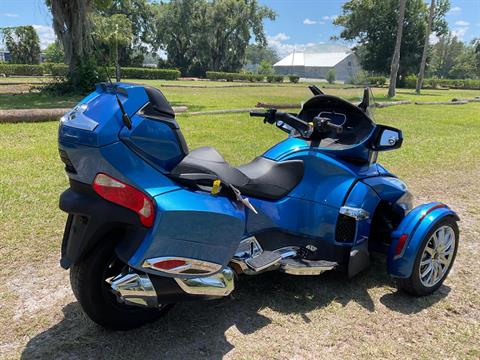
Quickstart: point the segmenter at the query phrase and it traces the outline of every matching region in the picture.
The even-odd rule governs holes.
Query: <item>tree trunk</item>
[[[396,81],[399,67],[400,55],[400,51],[402,38],[404,17],[405,14],[406,0],[399,0],[399,12],[397,22],[397,32],[395,48],[394,53],[392,60],[391,67],[389,88],[388,95],[390,97],[395,97]]]
[[[118,41],[116,41],[115,46],[115,74],[116,82],[120,82],[121,80],[121,72],[119,60],[119,56]]]
[[[423,52],[420,67],[420,72],[419,70],[416,86],[416,93],[419,95],[422,87],[424,78],[426,62],[428,52],[429,38],[431,30],[435,9],[435,0],[431,0],[430,10],[428,20]]]
[[[69,66],[69,73],[74,74],[77,65],[89,51],[91,43],[90,34],[90,22],[88,18],[88,13],[91,9],[92,4],[92,0],[51,0],[50,7],[53,18],[53,27],[57,36],[63,44],[66,62]]]

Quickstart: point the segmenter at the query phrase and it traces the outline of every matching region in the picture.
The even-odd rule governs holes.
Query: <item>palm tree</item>
[[[416,86],[416,93],[420,95],[421,88],[423,83],[425,70],[426,61],[428,50],[429,38],[432,26],[432,23],[435,11],[435,0],[431,0],[430,10],[428,20],[423,52],[420,66],[420,70],[418,76]]]
[[[402,38],[404,17],[405,14],[406,0],[399,0],[399,12],[397,22],[397,32],[395,48],[394,53],[392,60],[391,67],[389,88],[388,95],[390,97],[395,97],[396,81],[399,67],[401,42]]]

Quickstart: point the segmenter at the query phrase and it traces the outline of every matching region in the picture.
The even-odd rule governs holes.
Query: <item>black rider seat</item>
[[[244,195],[271,200],[277,200],[288,194],[302,179],[304,171],[304,165],[302,160],[289,160],[279,162],[262,157],[258,157],[249,163],[238,167],[233,167],[229,165],[218,151],[211,147],[202,147],[192,151],[187,155],[183,159],[171,172],[171,176],[179,178],[184,174],[207,174],[214,175],[222,181],[230,184],[237,188]]]

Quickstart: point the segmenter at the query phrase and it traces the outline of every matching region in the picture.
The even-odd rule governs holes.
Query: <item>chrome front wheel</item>
[[[458,247],[459,232],[457,222],[453,217],[448,217],[436,224],[425,237],[419,248],[419,251],[415,260],[412,273],[410,278],[398,279],[397,283],[399,288],[413,295],[420,296],[429,295],[439,288],[448,275],[453,265]]]
[[[426,287],[432,287],[442,280],[449,269],[453,259],[453,255],[456,249],[455,232],[453,228],[449,225],[443,225],[435,230],[434,232],[428,240],[423,251],[419,268],[420,282]]]

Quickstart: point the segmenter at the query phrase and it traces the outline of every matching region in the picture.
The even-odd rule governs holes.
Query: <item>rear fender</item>
[[[410,278],[415,260],[422,242],[425,237],[435,224],[447,217],[452,217],[458,221],[459,219],[458,215],[445,204],[437,202],[430,203],[421,205],[415,208],[405,217],[397,228],[392,233],[392,241],[388,253],[387,264],[389,274],[395,277],[404,278]],[[403,246],[400,245],[402,235],[406,235],[406,239]]]

